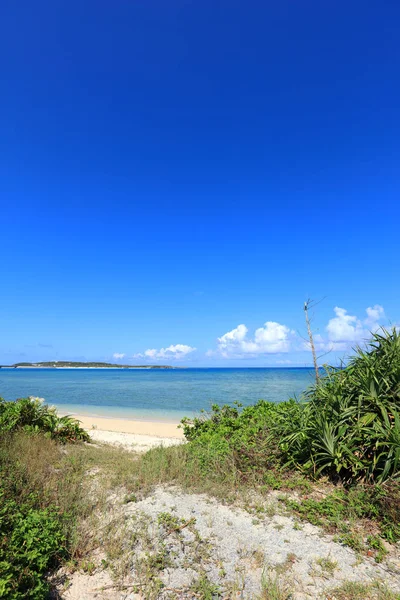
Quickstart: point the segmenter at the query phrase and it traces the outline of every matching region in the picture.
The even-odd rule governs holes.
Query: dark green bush
[[[56,442],[89,441],[89,437],[76,420],[69,417],[58,417],[55,409],[47,406],[38,399],[26,398],[11,402],[0,400],[0,598],[14,599],[25,598],[41,600],[48,596],[49,588],[46,579],[48,571],[70,552],[73,543],[74,527],[74,514],[82,500],[82,474],[80,467],[67,455],[61,453]]]
[[[290,400],[279,404],[260,400],[257,404],[241,409],[240,405],[220,407],[214,404],[210,414],[206,414],[191,421],[187,419],[182,420],[185,437],[190,441],[189,448],[190,453],[195,456],[202,466],[204,471],[211,471],[216,460],[229,462],[236,470],[243,474],[256,471],[265,473],[268,469],[280,467],[283,463],[284,453],[279,439],[300,427],[303,411],[302,405],[294,400]]]
[[[365,351],[358,348],[355,355],[344,369],[326,367],[322,379],[307,391],[303,402],[288,401],[278,404],[262,401],[241,411],[239,407],[223,406],[214,406],[210,415],[183,422],[185,436],[190,442],[191,451],[203,462],[204,469],[208,469],[214,457],[233,460],[235,466],[242,471],[267,469],[277,465],[294,467],[314,476],[327,475],[332,479],[350,484],[358,481],[382,483],[389,478],[398,478],[400,470],[400,334],[394,329],[375,334]]]
[[[47,476],[45,464],[38,468],[38,463],[50,456],[46,451],[38,462],[36,457],[32,457],[32,464],[28,470],[23,463],[30,458],[20,456],[18,451],[27,449],[36,450],[36,443],[27,445],[20,440],[14,440],[12,436],[3,434],[0,443],[0,598],[14,599],[21,598],[31,598],[37,600],[47,597],[49,589],[44,576],[66,553],[66,537],[62,513],[57,506],[45,497],[44,487]],[[31,441],[36,440],[44,447],[49,440],[40,440],[31,436]]]
[[[306,393],[307,401],[304,405],[303,427],[284,437],[283,442],[288,461],[317,475],[322,473],[349,483],[357,481],[382,482],[391,477],[399,477],[400,466],[400,334],[395,329],[374,334],[365,351],[359,348],[344,369],[326,368],[326,375]]]
[[[34,433],[42,433],[60,442],[90,441],[90,437],[86,431],[80,427],[79,421],[68,416],[58,417],[55,407],[51,407],[43,403],[40,398],[22,398],[15,401],[6,401],[0,397],[0,433],[8,432],[13,432],[21,429],[27,432]]]
[[[42,510],[35,508],[37,499],[33,496],[21,505],[11,498],[7,498],[2,485],[0,483],[0,598],[15,599],[24,598],[41,599],[47,596],[49,588],[44,576],[50,567],[54,566],[66,553],[65,540],[57,512],[46,509]]]

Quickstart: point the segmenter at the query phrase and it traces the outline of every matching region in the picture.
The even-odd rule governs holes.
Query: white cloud
[[[287,326],[277,323],[278,322],[267,321],[263,327],[257,329],[255,333],[255,340],[254,342],[261,353],[264,352],[270,353],[287,352],[290,347],[289,335],[294,333]]]
[[[266,354],[284,353],[290,351],[290,341],[293,334],[295,333],[286,326],[276,322],[271,321],[267,321],[264,325],[256,330],[253,339],[247,339],[248,329],[244,324],[239,324],[236,328],[226,333],[217,339],[217,350],[207,352],[207,356],[218,355],[227,358],[250,356],[256,356]]]
[[[327,329],[329,341],[335,345],[352,344],[361,342],[369,338],[371,331],[373,332],[380,328],[381,324],[380,321],[385,318],[384,308],[377,304],[372,307],[368,307],[366,310],[367,317],[362,321],[355,316],[349,315],[346,310],[338,307],[334,309],[336,316],[328,322]]]
[[[117,360],[122,359],[126,356],[124,353],[114,353],[113,356],[113,358]]]
[[[377,324],[379,320],[384,319],[385,315],[383,307],[377,304],[372,307],[369,307],[366,309],[367,317],[364,322],[367,326],[374,328]]]
[[[366,309],[367,317],[363,320],[353,315],[349,315],[347,310],[339,307],[334,307],[335,316],[329,320],[326,327],[327,335],[325,338],[319,334],[314,335],[314,343],[317,351],[346,351],[356,344],[359,344],[370,338],[370,333],[378,330],[381,326],[380,321],[385,318],[384,308],[378,304]],[[309,350],[310,346],[307,341],[304,347]]]
[[[320,334],[313,334],[313,339],[315,348],[317,352],[328,352],[333,350],[342,351],[346,350],[348,346],[347,343],[341,342],[334,342],[328,339],[330,338],[325,338]],[[302,349],[309,351],[312,349],[308,340],[304,340],[302,347]]]
[[[175,345],[170,345],[169,347],[158,349],[148,349],[143,353],[135,354],[133,358],[160,359],[174,359],[178,360],[183,358],[197,349],[188,345],[180,344]]]
[[[364,333],[363,327],[361,321],[355,316],[348,315],[346,310],[335,306],[334,311],[337,317],[330,319],[326,328],[329,340],[336,343],[351,342],[361,341]]]
[[[244,324],[240,324],[238,327],[228,332],[219,338],[218,339],[218,343],[220,347],[227,347],[232,344],[241,343],[245,338],[248,332],[247,328]]]

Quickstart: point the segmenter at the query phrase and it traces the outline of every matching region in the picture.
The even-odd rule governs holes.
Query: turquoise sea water
[[[74,414],[121,417],[148,420],[176,421],[185,416],[192,416],[201,410],[210,408],[212,403],[224,404],[239,401],[247,406],[261,399],[280,402],[294,395],[300,396],[306,387],[312,383],[313,371],[305,368],[196,368],[192,369],[166,370],[77,369],[0,369],[0,397],[10,400],[31,395],[42,397],[50,404],[54,404],[65,413]]]

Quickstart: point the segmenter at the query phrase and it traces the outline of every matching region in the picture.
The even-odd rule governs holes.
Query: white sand
[[[178,423],[169,423],[142,421],[135,421],[127,419],[95,417],[74,415],[81,423],[84,428],[88,431],[93,441],[104,442],[136,451],[143,452],[160,445],[169,446],[180,444],[184,438],[182,430],[178,428]]]
[[[169,446],[183,444],[183,440],[176,438],[170,438],[146,435],[129,433],[88,429],[88,431],[93,441],[105,442],[110,444],[139,452],[144,452],[152,448],[159,446]]]

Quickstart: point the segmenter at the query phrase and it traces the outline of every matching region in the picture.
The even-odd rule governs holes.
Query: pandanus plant
[[[325,375],[306,393],[302,428],[287,434],[282,440],[289,462],[302,466],[318,475],[322,473],[350,482],[359,480],[381,482],[390,477],[400,477],[400,336],[397,329],[375,332],[365,349],[358,347],[355,355],[344,369],[325,367]]]
[[[40,398],[28,397],[30,398],[22,398],[15,401],[6,401],[0,397],[0,434],[3,432],[11,432],[21,429],[28,432],[35,433],[43,433],[47,436],[62,442],[85,441],[90,441],[90,437],[85,430],[81,428],[78,421],[70,416],[58,416],[56,408],[49,406]]]

